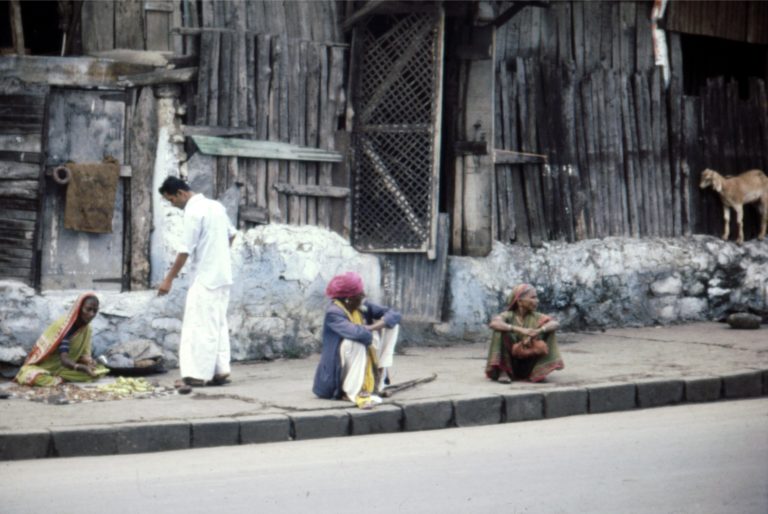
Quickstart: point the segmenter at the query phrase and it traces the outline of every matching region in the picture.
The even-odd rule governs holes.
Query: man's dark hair
[[[180,191],[189,191],[190,189],[189,185],[181,179],[173,176],[169,176],[163,182],[159,189],[160,194],[176,195]]]

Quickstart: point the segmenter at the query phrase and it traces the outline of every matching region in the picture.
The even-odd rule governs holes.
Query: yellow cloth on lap
[[[371,403],[370,395],[375,389],[376,380],[374,372],[374,366],[376,366],[378,361],[374,347],[369,345],[366,352],[367,356],[365,370],[365,374],[361,393],[367,393],[358,395],[356,398],[352,399],[358,407],[362,408]],[[350,313],[341,301],[335,299],[334,303],[342,309],[353,324],[360,325],[364,325],[362,314],[358,309]]]

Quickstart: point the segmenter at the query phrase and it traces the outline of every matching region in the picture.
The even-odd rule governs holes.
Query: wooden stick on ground
[[[399,384],[395,384],[387,387],[381,392],[380,397],[390,397],[394,394],[409,389],[413,388],[419,385],[425,384],[433,381],[437,378],[437,374],[433,373],[430,377],[426,377],[417,379],[410,380]]]

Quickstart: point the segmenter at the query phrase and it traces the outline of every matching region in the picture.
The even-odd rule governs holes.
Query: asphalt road
[[[239,512],[322,513],[415,512],[470,513],[495,511],[509,513],[713,513],[763,514],[768,513],[768,398],[701,404],[458,429],[118,456],[0,462],[0,512],[7,514],[51,511],[76,514],[137,512],[190,513]]]

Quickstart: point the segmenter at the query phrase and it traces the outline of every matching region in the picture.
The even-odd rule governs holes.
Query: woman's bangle
[[[74,366],[73,370],[77,371],[81,370],[80,366],[81,365],[76,363]]]

